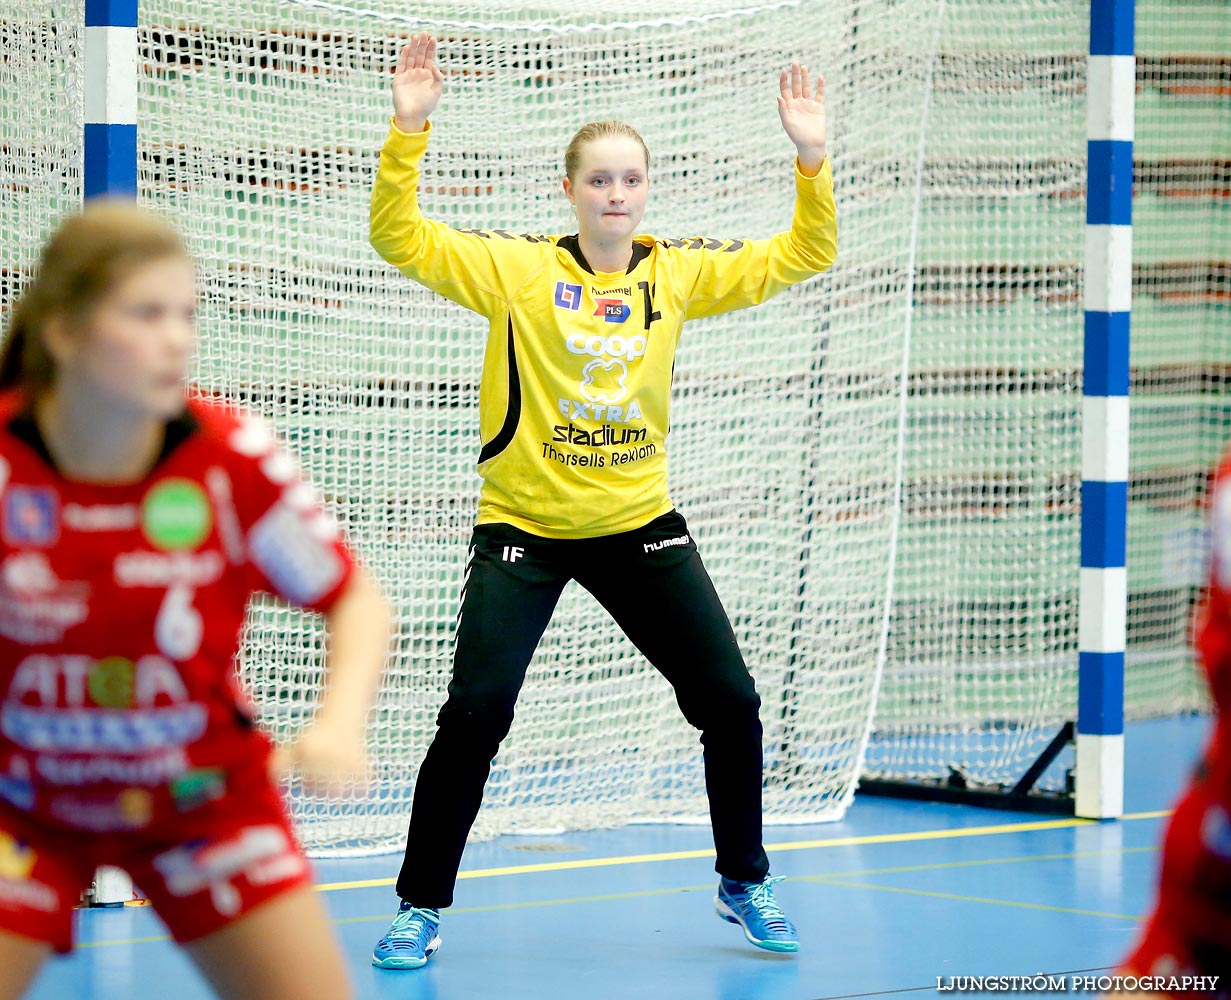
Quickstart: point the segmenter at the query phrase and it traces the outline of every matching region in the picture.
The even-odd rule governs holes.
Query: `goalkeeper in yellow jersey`
[[[837,253],[832,173],[827,154],[823,83],[796,62],[781,75],[777,109],[795,149],[796,204],[790,229],[767,239],[660,239],[638,234],[650,184],[648,151],[638,132],[618,121],[593,122],[579,130],[566,151],[563,189],[576,212],[578,233],[565,236],[528,236],[505,230],[459,231],[422,217],[417,196],[419,174],[443,84],[434,37],[420,33],[402,50],[392,82],[394,116],[381,156],[371,203],[371,242],[381,256],[411,278],[489,320],[480,390],[480,503],[463,590],[449,693],[417,780],[404,862],[396,885],[402,906],[374,952],[374,965],[394,969],[422,967],[439,946],[440,909],[450,905],[464,844],[479,807],[490,764],[512,722],[514,707],[529,662],[568,580],[575,579],[593,595],[645,656],[671,683],[684,716],[700,733],[720,884],[714,905],[756,946],[779,953],[799,950],[796,930],[775,901],[762,839],[762,738],[758,693],[684,519],[668,498],[666,442],[672,370],[683,321],[755,305],[831,266]]]

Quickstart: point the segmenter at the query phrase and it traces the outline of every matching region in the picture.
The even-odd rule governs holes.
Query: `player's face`
[[[595,139],[582,146],[577,173],[564,187],[575,207],[581,232],[591,238],[604,241],[629,238],[636,232],[645,211],[648,188],[648,179],[645,155],[640,143],[631,137],[619,135]]]
[[[180,412],[184,399],[184,387],[194,347],[197,298],[194,267],[186,258],[174,256],[144,264],[117,282],[96,308],[68,357],[60,362],[72,367],[74,376],[87,382],[108,402],[142,417],[169,418]]]

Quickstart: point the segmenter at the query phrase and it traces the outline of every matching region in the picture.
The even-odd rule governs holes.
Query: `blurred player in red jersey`
[[[389,611],[384,597],[351,555],[289,456],[260,421],[184,393],[194,342],[195,270],[173,228],[131,205],[102,202],[65,221],[47,243],[37,274],[12,311],[0,366],[0,999],[21,996],[50,952],[70,949],[73,906],[99,864],[126,868],[221,997],[338,999],[351,996],[344,965],[278,791],[269,740],[256,730],[234,672],[248,597],[263,590],[325,615],[328,629],[327,684],[313,721],[278,764],[297,768],[312,791],[337,792],[365,778],[364,726],[389,647]]]
[[[1157,903],[1138,943],[1120,971],[1126,976],[1196,976],[1219,977],[1217,985],[1200,995],[1231,996],[1231,834],[1231,458],[1225,458],[1213,482],[1210,517],[1211,562],[1208,588],[1197,619],[1196,642],[1215,706],[1214,730],[1189,786],[1171,818],[1165,841]],[[1199,995],[1190,989],[1183,995]]]

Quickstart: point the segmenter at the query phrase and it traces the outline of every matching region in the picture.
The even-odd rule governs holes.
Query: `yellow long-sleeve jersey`
[[[431,130],[409,135],[392,125],[381,154],[371,202],[371,243],[384,259],[415,280],[488,319],[489,331],[480,385],[479,524],[499,522],[548,538],[586,538],[632,530],[673,509],[668,495],[666,439],[674,358],[684,321],[757,304],[789,286],[828,268],[835,261],[837,229],[830,160],[811,178],[795,170],[797,197],[791,229],[767,239],[660,239],[638,234],[626,272],[595,272],[587,263],[575,236],[522,235],[503,230],[461,231],[424,218],[418,204],[419,165]]]

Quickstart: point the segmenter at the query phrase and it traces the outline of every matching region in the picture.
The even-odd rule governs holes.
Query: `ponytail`
[[[5,333],[3,344],[0,348],[0,390],[12,389],[22,383],[22,358],[27,340],[22,314],[24,311],[20,302],[14,308]]]
[[[29,307],[24,298],[14,306],[0,352],[0,391],[20,387],[33,391],[40,390],[50,384],[53,371],[53,363],[46,350],[43,339],[40,335],[31,336],[28,321]]]

